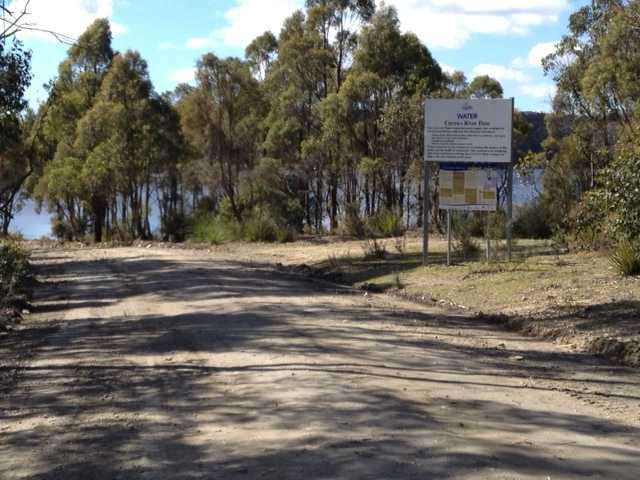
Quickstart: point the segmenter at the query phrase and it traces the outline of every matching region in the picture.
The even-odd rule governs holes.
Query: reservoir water
[[[39,214],[35,211],[35,207],[32,201],[26,201],[21,211],[16,214],[11,226],[11,231],[16,232],[20,232],[26,239],[36,239],[46,236],[51,236],[50,220],[50,216],[45,209]],[[533,179],[524,179],[517,175],[514,178],[514,204],[520,204],[527,203],[536,197],[541,185],[541,172],[536,172]],[[151,223],[153,228],[157,228],[158,222],[157,214],[152,216]]]

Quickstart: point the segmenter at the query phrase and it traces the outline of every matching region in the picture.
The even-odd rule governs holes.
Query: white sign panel
[[[444,210],[489,211],[497,211],[497,188],[499,172],[488,168],[466,168],[451,170],[441,169],[439,175],[439,207]]]
[[[496,99],[492,100],[476,99],[461,100],[441,99],[427,99],[425,105],[425,160],[431,162],[494,163],[511,163],[512,121],[513,104],[511,99]]]

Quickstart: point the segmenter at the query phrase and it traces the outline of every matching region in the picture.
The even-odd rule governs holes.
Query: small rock
[[[520,355],[516,355],[509,357],[510,360],[519,361],[525,360],[524,359],[524,357]]]
[[[31,313],[30,310],[26,309],[23,309],[21,313],[24,315],[29,315]]]

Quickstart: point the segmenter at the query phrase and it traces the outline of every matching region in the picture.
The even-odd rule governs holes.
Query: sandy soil
[[[445,478],[468,479],[640,479],[640,378],[636,373],[554,345],[499,330],[464,315],[423,307],[381,295],[370,295],[239,262],[222,262],[206,251],[124,248],[120,249],[42,250],[34,253],[41,285],[36,294],[34,314],[16,331],[0,338],[0,479],[25,479],[374,479]]]

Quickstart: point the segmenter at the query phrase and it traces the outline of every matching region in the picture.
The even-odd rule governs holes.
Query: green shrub
[[[363,238],[367,236],[367,226],[359,214],[358,207],[355,205],[351,204],[346,207],[346,211],[343,219],[340,225],[340,233],[343,235],[358,238]]]
[[[280,243],[286,243],[295,242],[297,238],[297,231],[293,227],[288,226],[284,227],[278,227],[277,232],[277,241]]]
[[[242,230],[238,224],[232,221],[226,220],[219,215],[214,215],[210,214],[200,216],[194,221],[192,229],[191,239],[200,242],[206,242],[214,244],[219,244],[226,241],[236,240],[242,238]]]
[[[523,206],[518,209],[516,218],[513,225],[513,230],[514,236],[521,238],[546,239],[551,238],[553,232],[553,228],[549,221],[550,217],[542,202],[537,200]]]
[[[464,228],[468,231],[468,234],[472,237],[486,237],[486,214],[483,212],[466,212],[461,214],[459,221],[464,224]]]
[[[266,213],[256,212],[241,224],[221,214],[216,215],[210,214],[200,216],[194,221],[190,238],[195,241],[219,244],[226,241],[245,240],[251,242],[278,242],[282,243],[295,241],[297,231],[292,227],[282,225]]]
[[[401,214],[397,211],[391,210],[385,210],[373,216],[368,219],[368,225],[371,232],[374,236],[386,238],[400,236],[404,234],[405,230]]]
[[[465,260],[477,258],[481,250],[480,247],[473,237],[467,234],[459,235],[454,243],[454,250]]]
[[[4,303],[9,298],[23,289],[30,274],[30,267],[28,255],[15,241],[8,240],[0,241],[0,303]]]
[[[478,256],[480,252],[480,247],[474,239],[474,233],[477,226],[477,216],[468,214],[461,214],[459,215],[454,215],[454,220],[452,223],[452,235],[454,239],[454,250],[465,260],[474,258]]]
[[[278,240],[278,226],[270,217],[261,215],[248,219],[244,225],[244,239],[251,242],[274,242]]]
[[[640,249],[639,245],[628,240],[622,240],[617,245],[609,257],[609,260],[614,269],[620,274],[624,276],[628,276],[640,274]]]
[[[168,215],[163,219],[161,227],[161,232],[163,240],[167,241],[178,242],[184,241],[188,234],[189,224],[187,217],[181,213],[177,212],[171,215]]]
[[[243,237],[246,241],[255,242],[276,242],[285,243],[295,241],[297,233],[294,227],[285,224],[283,220],[278,221],[273,216],[268,213],[256,211],[253,216],[246,220],[243,226]]]

